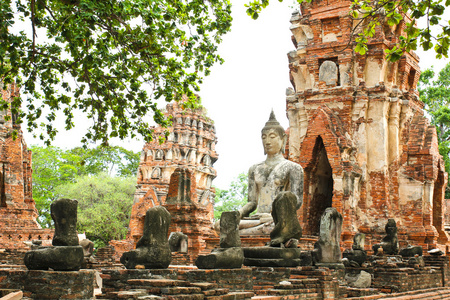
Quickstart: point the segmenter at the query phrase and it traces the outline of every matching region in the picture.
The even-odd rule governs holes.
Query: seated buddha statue
[[[264,235],[271,234],[271,239],[277,230],[274,230],[275,224],[272,215],[272,205],[276,198],[289,198],[291,202],[294,198],[294,213],[296,219],[295,212],[301,207],[303,200],[303,170],[300,165],[284,158],[283,154],[286,146],[287,136],[284,129],[276,119],[273,110],[269,119],[262,130],[262,139],[266,160],[250,167],[248,174],[248,202],[239,210],[241,218],[239,226],[240,231],[240,235]],[[299,229],[301,237],[301,227],[298,225],[293,231],[293,237],[298,236]],[[251,215],[249,214],[256,210],[255,214]],[[284,230],[292,230],[288,228]]]

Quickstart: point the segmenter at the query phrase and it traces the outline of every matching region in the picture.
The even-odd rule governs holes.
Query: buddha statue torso
[[[241,218],[240,227],[240,235],[262,235],[269,234],[274,227],[271,213],[273,203],[278,194],[282,192],[290,192],[297,198],[297,210],[302,205],[303,193],[303,168],[298,164],[285,159],[282,154],[286,143],[286,135],[283,128],[279,124],[272,113],[270,118],[266,125],[262,131],[262,137],[265,153],[268,155],[265,161],[252,166],[249,171],[248,182],[248,203],[240,209]],[[256,214],[249,216],[249,214],[256,210]]]

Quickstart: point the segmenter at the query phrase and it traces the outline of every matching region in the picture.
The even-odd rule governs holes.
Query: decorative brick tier
[[[54,230],[50,229],[26,228],[15,228],[13,229],[2,229],[0,233],[0,248],[7,249],[30,249],[28,244],[35,240],[41,240],[43,246],[51,246]]]
[[[0,269],[0,289],[14,289],[23,291],[23,296],[33,299],[94,299],[94,289],[95,271],[91,270],[81,270],[77,272],[36,271],[32,271],[15,269]]]

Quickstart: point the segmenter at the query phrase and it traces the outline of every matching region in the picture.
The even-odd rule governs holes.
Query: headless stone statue
[[[313,258],[315,265],[326,266],[332,268],[343,268],[341,261],[340,241],[342,224],[343,219],[341,214],[334,207],[328,207],[321,217],[320,226],[320,236],[318,242],[315,243],[313,253]]]
[[[303,170],[300,165],[285,159],[283,155],[285,148],[287,137],[283,128],[276,119],[272,110],[269,120],[262,130],[262,138],[265,154],[267,155],[266,160],[251,167],[248,174],[249,185],[248,186],[248,203],[240,209],[241,221],[239,225],[240,235],[267,235],[271,233],[275,226],[272,214],[272,207],[277,196],[281,194],[283,198],[290,197],[290,202],[294,201],[294,213],[301,207],[303,199]],[[284,230],[277,229],[277,233],[282,233],[283,237],[279,236],[270,239],[276,238],[277,243],[280,239],[287,240],[294,237],[283,236],[288,232],[293,231],[288,228]],[[295,228],[293,234],[298,238],[298,228]],[[256,215],[249,216],[249,214],[256,210]]]
[[[378,250],[380,247],[383,249],[383,253],[386,254],[391,255],[395,255],[398,253],[399,249],[399,244],[397,234],[397,228],[396,223],[394,219],[388,219],[388,221],[385,227],[386,235],[382,240],[380,244],[375,244],[372,248],[374,252],[374,254],[377,254]]]
[[[55,224],[55,231],[52,243],[53,247],[40,247],[35,250],[29,251],[25,254],[24,261],[28,269],[33,270],[47,270],[50,268],[56,271],[78,271],[81,267],[84,259],[83,248],[79,245],[76,227],[77,219],[77,201],[69,199],[57,199],[51,205],[51,216]]]
[[[120,260],[122,264],[124,264],[127,269],[134,269],[138,265],[144,265],[146,269],[163,269],[168,267],[171,261],[171,253],[168,241],[168,231],[171,220],[170,214],[163,206],[151,207],[147,212],[146,212],[143,235],[136,244],[136,249],[123,254]]]
[[[220,248],[212,250],[211,254],[205,255],[199,255],[195,262],[196,266],[200,269],[227,269],[240,268],[244,261],[244,254],[241,246],[241,242],[239,234],[238,227],[240,217],[238,211],[231,211],[229,212],[223,212],[220,221]]]
[[[348,259],[350,261],[354,262],[358,264],[358,267],[362,265],[367,259],[367,254],[365,250],[364,251],[365,239],[365,234],[361,233],[356,233],[353,240],[354,242],[352,248],[353,249],[348,249],[343,252],[343,257]]]
[[[188,236],[184,234],[181,232],[173,232],[169,235],[169,239],[168,241],[170,246],[171,252],[175,252],[186,253],[188,252]]]

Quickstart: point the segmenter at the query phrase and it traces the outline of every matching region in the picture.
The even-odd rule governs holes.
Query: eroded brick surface
[[[288,158],[301,164],[305,171],[304,202],[298,213],[305,235],[318,235],[320,216],[327,206],[335,207],[343,216],[342,247],[350,248],[354,234],[358,232],[366,233],[366,250],[382,238],[387,218],[395,218],[399,231],[400,247],[405,247],[407,243],[423,246],[425,250],[438,247],[446,252],[449,236],[444,230],[445,199],[444,194],[447,179],[442,158],[439,154],[436,131],[426,118],[416,88],[420,73],[417,56],[413,52],[404,54],[400,60],[394,63],[386,60],[384,50],[392,47],[404,33],[405,23],[411,21],[406,17],[396,28],[382,24],[376,27],[374,37],[368,40],[368,52],[364,55],[355,54],[352,43],[348,43],[351,36],[353,23],[349,16],[350,1],[330,0],[301,4],[301,14],[294,14],[291,19],[291,27],[295,49],[288,54],[291,83],[295,89],[287,91],[287,114],[290,120]]]
[[[129,231],[126,241],[112,241],[111,243],[115,248],[118,256],[123,252],[134,248],[136,243],[142,235],[145,214],[148,209],[154,206],[163,205],[171,213],[172,219],[169,232],[181,231],[188,236],[188,253],[178,255],[174,252],[174,264],[188,264],[193,262],[200,252],[204,251],[206,244],[205,239],[213,234],[212,226],[213,216],[213,201],[216,193],[212,185],[212,180],[217,176],[213,164],[218,158],[215,148],[216,140],[214,124],[207,116],[203,109],[190,109],[182,110],[183,102],[167,105],[165,114],[172,117],[173,126],[166,129],[159,127],[154,128],[157,139],[144,145],[141,155],[136,192],[130,220]],[[167,129],[168,133],[167,140],[160,145],[158,137],[164,137]]]
[[[28,149],[23,137],[20,125],[15,123],[16,117],[9,110],[0,112],[0,228],[2,228],[0,235],[0,248],[9,249],[22,249],[30,247],[23,242],[34,240],[51,240],[53,234],[51,230],[42,230],[36,221],[37,213],[32,195],[32,153]],[[13,84],[8,86],[6,90],[3,90],[3,86],[0,82],[2,98],[7,101],[11,101],[19,95],[19,89]],[[14,141],[12,134],[15,129],[17,132],[17,137]],[[11,120],[5,121],[4,116],[9,116]]]

